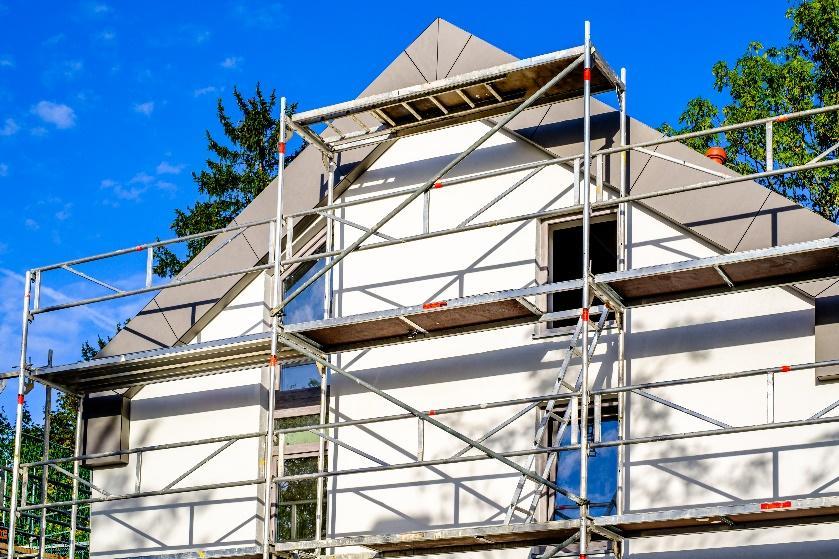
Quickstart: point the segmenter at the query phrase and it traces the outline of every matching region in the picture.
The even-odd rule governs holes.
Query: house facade
[[[217,374],[148,385],[130,393],[129,449],[205,438],[204,446],[131,453],[127,459],[95,467],[92,483],[114,495],[147,491],[147,497],[93,503],[90,557],[189,556],[251,556],[262,552],[264,469],[279,477],[317,472],[319,443],[316,432],[283,433],[278,450],[269,458],[258,435],[266,430],[265,408],[273,397],[277,429],[319,424],[321,369],[299,355],[283,360],[280,381],[270,387],[268,367],[250,364]],[[326,430],[326,472],[363,471],[325,477],[322,537],[340,545],[323,544],[327,553],[370,552],[348,538],[504,525],[521,474],[446,433],[413,417]],[[816,329],[818,301],[839,293],[829,280],[700,297],[627,309],[622,317],[609,310],[600,328],[589,371],[590,390],[815,362],[829,358],[829,344]],[[836,425],[823,424],[593,448],[589,459],[591,516],[604,517],[837,496],[839,451]],[[321,320],[328,299],[332,319],[582,278],[581,214],[567,215],[516,222],[356,252],[340,262],[331,275],[331,291],[317,281],[285,312],[288,327]],[[559,318],[335,353],[331,362],[424,412],[483,404],[479,409],[441,414],[440,420],[476,441],[522,407],[493,405],[498,402],[551,394],[558,379],[573,389],[581,369],[578,352],[562,370],[577,318]],[[626,204],[625,216],[615,208],[595,211],[591,224],[592,273],[619,271],[623,237],[628,270],[835,236],[837,226],[751,181]],[[598,395],[590,433],[560,426],[571,400],[560,402],[539,445],[570,447],[586,436],[595,443],[790,421],[813,416],[839,399],[839,385],[812,369]],[[352,149],[337,166],[335,201],[340,204],[334,231],[335,249],[347,248],[402,199],[380,196],[419,186],[495,124],[482,119],[395,140],[385,147]],[[178,288],[156,297],[104,350],[100,357],[269,333],[272,275],[262,272],[221,280],[201,290]],[[429,191],[382,227],[377,241],[577,205],[580,193],[572,165],[551,165],[501,198],[526,172],[469,180]],[[809,556],[834,558],[839,552],[836,524],[806,521],[771,529],[715,530],[726,519],[708,517],[709,530],[644,536],[624,543],[624,558]],[[461,177],[581,152],[581,100],[575,99],[526,110],[462,162],[450,176]],[[362,93],[362,97],[509,62],[513,57],[442,20],[436,20]],[[629,192],[642,193],[718,177],[720,165],[680,144],[655,147],[664,158],[632,152],[627,169]],[[277,542],[309,541],[318,534],[315,478],[279,483],[270,533]],[[403,413],[403,409],[340,375],[328,372],[328,423],[367,420]],[[324,203],[327,168],[311,145],[287,169],[283,212],[289,213]],[[579,514],[573,501],[528,481],[512,508],[512,524],[525,522],[531,504],[535,522],[574,520]],[[214,252],[208,264],[221,267],[265,261],[269,243],[268,226],[249,231]],[[542,403],[485,440],[496,453],[530,449],[545,411]],[[538,455],[533,464],[557,485],[579,492],[579,450],[572,450]],[[593,103],[593,149],[614,145],[620,128],[618,112],[603,103]],[[522,304],[543,313],[579,310],[580,293],[573,291],[527,296]],[[303,222],[289,243],[293,257],[317,254],[327,242],[322,226]],[[590,196],[601,201],[618,196],[620,155],[607,156]],[[489,538],[477,535],[483,554],[515,557],[544,552],[543,541],[493,546]],[[272,215],[276,181],[239,217],[243,223]],[[301,263],[283,277],[290,292],[323,264]],[[659,136],[652,128],[629,118],[629,140],[636,143]],[[458,456],[475,459],[390,470],[375,467]],[[161,495],[156,490],[227,483],[228,487]],[[614,554],[614,547],[597,541],[588,554]],[[528,468],[529,455],[511,458]]]

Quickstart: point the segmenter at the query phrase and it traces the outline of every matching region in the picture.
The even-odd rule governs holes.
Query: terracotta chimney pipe
[[[722,165],[726,162],[727,158],[726,151],[721,147],[714,146],[709,148],[705,153],[706,157]]]

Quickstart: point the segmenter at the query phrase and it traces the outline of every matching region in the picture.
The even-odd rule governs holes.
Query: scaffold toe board
[[[594,279],[596,285],[626,306],[636,306],[660,303],[744,290],[786,285],[835,277],[839,276],[839,236],[818,240],[678,262],[597,275]]]
[[[839,497],[817,497],[813,498],[771,500],[760,502],[736,505],[688,508],[608,516],[594,519],[594,525],[616,528],[624,537],[637,537],[684,534],[725,530],[739,530],[762,528],[777,526],[835,522],[839,519]]]
[[[560,542],[579,530],[579,522],[574,520],[477,526],[458,528],[434,529],[393,534],[352,536],[310,541],[279,542],[274,545],[274,552],[282,555],[297,551],[324,548],[339,548],[351,546],[359,546],[376,551],[379,556],[447,553],[458,551],[489,549],[497,549],[503,547],[519,547]]]
[[[36,369],[32,374],[35,378],[52,384],[72,393],[89,393],[206,375],[247,367],[253,367],[269,363],[271,335],[267,332],[220,340],[145,351],[95,359],[60,366]],[[280,357],[288,359],[296,356],[286,349]]]
[[[302,335],[328,352],[345,351],[418,339],[491,329],[536,321],[543,313],[515,291],[502,292],[431,302],[425,304],[349,316],[288,325],[284,328],[286,332]]]
[[[307,127],[323,123],[329,126],[322,139],[325,144],[336,149],[349,145],[355,146],[370,140],[382,141],[480,119],[511,111],[555,76],[578,60],[584,52],[584,47],[580,46],[397,90],[295,114],[291,120],[297,129],[303,128],[306,135],[312,133]],[[583,96],[583,67],[580,63],[568,76],[549,89],[533,107]],[[591,94],[623,88],[623,84],[596,50],[592,56],[591,79]],[[340,118],[352,120],[351,128],[343,129],[333,121]]]

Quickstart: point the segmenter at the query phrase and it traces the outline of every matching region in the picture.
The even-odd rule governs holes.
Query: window
[[[324,317],[325,276],[322,276],[299,295],[294,298],[285,308],[284,322],[288,324],[319,320]],[[288,295],[294,291],[317,272],[325,267],[323,259],[312,262],[306,262],[297,267],[284,281],[284,294]],[[314,252],[322,252],[322,247]]]
[[[569,224],[559,224],[549,227],[549,282],[560,282],[583,278],[582,225],[577,221]],[[590,257],[593,274],[617,271],[617,222],[613,213],[604,216],[593,218],[590,224]],[[580,308],[582,300],[582,289],[551,294],[549,298],[549,312],[555,312]],[[552,322],[550,327],[554,328],[576,324],[576,319]],[[601,304],[599,300],[595,299],[594,304]]]
[[[321,381],[321,377],[316,365],[314,363],[284,364],[281,369],[280,391],[286,391],[300,389],[320,387]]]
[[[275,429],[285,429],[319,424],[319,416],[316,414],[275,418]],[[285,447],[300,444],[304,444],[317,443],[319,438],[316,434],[309,431],[304,432],[297,432],[285,434]]]
[[[282,482],[279,486],[276,532],[276,541],[310,540],[315,538],[315,534],[317,502],[317,483],[316,478],[291,482]],[[317,457],[303,457],[284,460],[284,473],[288,476],[317,472]]]
[[[616,513],[616,503],[618,460],[618,447],[591,448],[588,464],[588,497],[590,501],[590,514],[597,517]],[[580,451],[567,451],[558,454],[554,475],[556,484],[575,493],[579,493],[580,483]],[[579,506],[565,496],[557,494],[554,505],[553,520],[579,518]],[[618,422],[616,417],[604,417],[601,422],[601,440],[606,441],[618,440]],[[557,446],[571,445],[570,429],[566,429],[562,440]],[[588,434],[589,440],[593,440],[593,422],[590,416],[589,427],[592,431]]]
[[[817,297],[815,301],[815,361],[827,361],[839,358],[839,295]],[[834,380],[839,379],[839,365],[816,368],[816,378],[822,380]]]

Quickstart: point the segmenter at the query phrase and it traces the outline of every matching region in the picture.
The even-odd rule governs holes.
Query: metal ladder
[[[574,393],[580,389],[582,373],[578,374],[574,387],[565,382],[564,378],[572,357],[581,355],[581,351],[577,347],[582,330],[583,320],[582,315],[578,320],[574,333],[570,341],[561,365],[559,369],[552,394],[558,397],[562,395],[563,387]],[[542,492],[537,489],[527,510],[519,509],[518,504],[527,479],[523,474],[519,479],[505,517],[504,524],[510,524],[516,511],[526,512],[525,523],[530,522],[534,516]],[[556,416],[552,413],[557,400],[552,399],[547,401],[544,413],[535,434],[533,441],[534,448],[540,448],[542,440],[551,418]],[[590,358],[593,354],[609,313],[608,307],[603,308],[595,328],[591,343],[588,348]],[[570,421],[576,399],[567,406],[558,429],[557,440],[561,441],[565,431]],[[555,452],[548,455],[542,476],[548,476],[559,453]],[[537,455],[533,453],[528,462],[527,469],[532,471]],[[582,403],[583,413],[587,413],[587,404]]]

